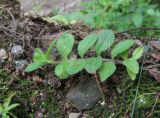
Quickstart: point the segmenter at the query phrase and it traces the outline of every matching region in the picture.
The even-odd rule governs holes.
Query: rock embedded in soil
[[[20,58],[24,52],[24,50],[22,46],[20,45],[14,45],[11,50],[11,54],[13,58]]]
[[[25,60],[16,60],[15,62],[16,68],[23,69],[27,66],[28,62]]]
[[[81,111],[81,110],[90,109],[96,104],[101,97],[101,94],[96,82],[95,79],[88,79],[86,80],[81,82],[77,85],[75,87],[71,88],[67,95],[67,99],[73,103],[76,107],[77,109]]]
[[[8,57],[7,51],[3,49],[0,49],[0,62],[4,62]]]
[[[80,118],[78,117],[82,114],[78,113],[70,113],[69,116],[69,118]]]

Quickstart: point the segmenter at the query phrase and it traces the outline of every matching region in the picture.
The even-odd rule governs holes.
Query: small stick
[[[157,95],[156,98],[155,102],[150,113],[147,117],[148,118],[152,116],[150,115],[152,115],[156,105],[159,97],[159,95]]]
[[[102,89],[98,78],[96,73],[95,72],[94,76],[96,80],[97,84],[102,96],[103,103],[105,103],[105,97]]]

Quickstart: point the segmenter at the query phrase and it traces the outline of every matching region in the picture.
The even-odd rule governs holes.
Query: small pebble
[[[6,51],[7,50],[1,49],[0,50],[0,62],[4,62],[8,57],[8,55]]]
[[[22,46],[20,45],[14,45],[11,50],[11,56],[12,54],[13,58],[17,58],[21,57],[24,52],[24,50]]]
[[[25,60],[18,60],[16,61],[15,62],[16,68],[23,69],[27,66],[27,61]]]

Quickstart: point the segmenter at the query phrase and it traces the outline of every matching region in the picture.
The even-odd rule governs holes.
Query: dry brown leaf
[[[160,41],[150,41],[151,46],[152,46],[160,51]]]
[[[149,70],[150,75],[152,75],[160,84],[160,71],[159,71],[155,68],[153,68]]]
[[[152,57],[157,60],[160,61],[160,54],[154,54],[156,53],[150,55],[152,56]]]

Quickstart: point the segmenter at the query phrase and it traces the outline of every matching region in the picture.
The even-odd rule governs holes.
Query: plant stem
[[[123,64],[123,61],[119,60],[114,60],[114,61],[116,64]],[[113,60],[114,59],[105,59],[103,58],[102,60],[107,62],[108,61],[113,61]]]
[[[95,72],[94,76],[96,80],[98,87],[101,93],[103,102],[105,102],[105,97],[102,89],[98,78],[96,73]]]

